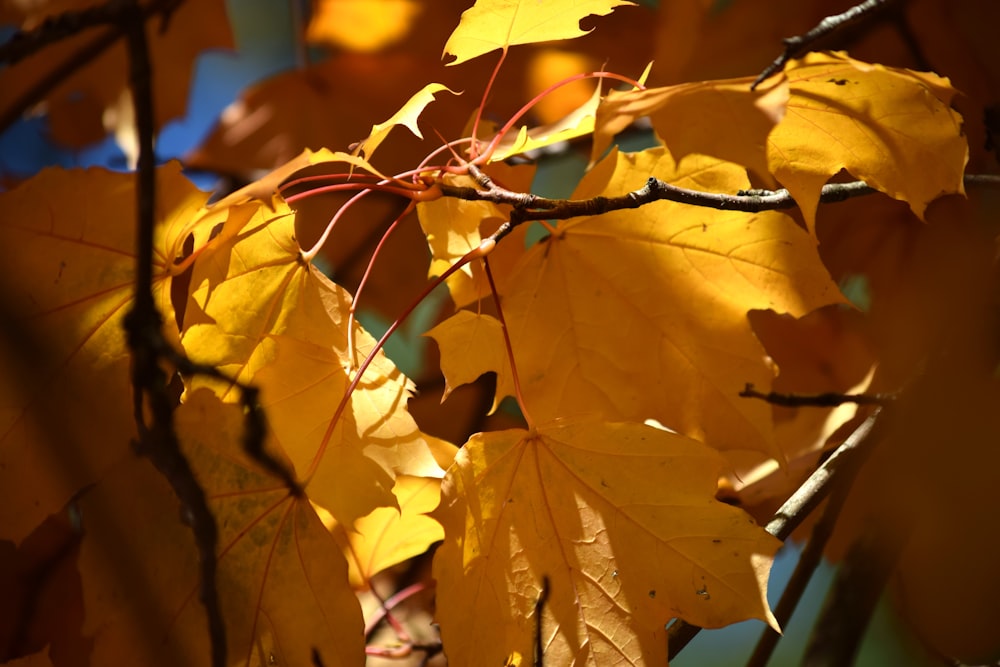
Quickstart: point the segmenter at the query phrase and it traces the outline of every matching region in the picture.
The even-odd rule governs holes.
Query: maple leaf
[[[219,528],[216,583],[226,628],[228,653],[234,664],[311,664],[315,650],[325,665],[364,665],[363,621],[360,606],[347,581],[347,564],[306,497],[294,497],[282,483],[264,473],[241,449],[243,418],[240,406],[224,405],[207,390],[195,391],[176,413],[176,430]],[[84,634],[93,637],[93,664],[208,665],[211,657],[205,614],[199,599],[198,558],[189,527],[180,520],[181,509],[167,481],[146,461],[132,458],[120,462],[80,503],[85,528],[79,561],[85,609]]]
[[[104,469],[129,452],[128,444],[134,433],[129,366],[123,320],[133,301],[135,251],[134,176],[95,169],[67,171],[49,168],[13,191],[0,195],[4,215],[0,229],[0,259],[5,267],[3,290],[14,336],[6,339],[0,358],[0,485],[5,495],[0,512],[1,536],[18,542],[51,513],[58,511],[75,493],[98,478]],[[172,163],[159,169],[153,289],[159,311],[164,314],[166,338],[176,340],[177,331],[170,299],[171,276],[178,270],[173,261],[181,254],[183,243],[201,221],[197,214],[207,197],[181,175],[179,164]]]
[[[514,384],[506,354],[501,324],[497,319],[488,315],[476,314],[466,310],[460,310],[452,317],[436,326],[425,334],[436,341],[441,351],[441,369],[446,381],[442,402],[457,387],[474,381],[485,372],[496,371],[497,379],[495,398],[491,412],[497,409],[500,398],[514,394]]]
[[[304,260],[295,236],[294,215],[283,202],[275,201],[273,211],[256,201],[243,204],[254,211],[243,232],[195,263],[181,343],[192,359],[213,365],[234,378],[258,386],[275,440],[295,466],[300,476],[316,483],[310,497],[332,513],[336,519],[349,524],[378,506],[393,506],[396,502],[391,490],[395,473],[425,476],[440,471],[405,406],[412,386],[381,352],[367,370],[341,415],[336,414],[350,380],[348,374],[375,345],[359,325],[354,325],[355,357],[349,357],[347,336],[350,296]],[[190,378],[187,389],[209,386],[229,403],[239,398],[231,386],[207,378]]]
[[[434,514],[445,528],[445,541],[434,557],[434,574],[438,582],[438,619],[449,660],[457,664],[500,664],[511,652],[532,655],[535,604],[544,576],[550,583],[542,623],[546,662],[557,664],[664,664],[666,660],[665,622],[677,616],[704,627],[715,627],[754,617],[776,625],[764,599],[769,563],[779,544],[741,511],[713,500],[722,460],[718,453],[685,437],[640,424],[602,422],[593,418],[552,421],[532,431],[514,430],[474,435],[459,453],[442,486],[442,504]]]
[[[429,277],[441,275],[456,261],[475,248],[508,217],[511,207],[483,201],[468,201],[446,196],[432,201],[419,202],[416,208],[421,227],[426,235],[431,254],[431,262],[428,273]],[[479,263],[471,263],[464,266],[448,278],[446,283],[457,306],[462,306],[478,300],[489,293],[489,287]],[[495,181],[514,191],[529,191],[536,169],[534,165],[511,166],[496,162],[484,168],[484,172]],[[512,266],[524,251],[524,230],[515,230],[512,238],[496,248],[490,256],[491,266],[498,280],[505,278]],[[475,185],[471,177],[445,175],[443,181],[451,185],[471,187]]]
[[[405,37],[410,30],[413,20],[423,8],[416,0],[320,0],[313,9],[306,36],[310,42],[329,43],[349,50],[370,52],[379,50]]]
[[[541,3],[525,0],[478,0],[473,7],[463,12],[459,25],[448,39],[444,49],[444,55],[454,55],[456,59],[446,64],[455,65],[499,49],[506,51],[509,46],[537,42],[570,39],[582,36],[590,32],[579,29],[579,20],[590,15],[607,15],[619,6],[631,6],[635,4],[626,0],[589,0],[579,1],[565,0]]]
[[[442,91],[447,91],[453,94],[459,94],[440,83],[432,83],[425,86],[415,94],[390,118],[385,122],[374,125],[370,135],[352,151],[352,155],[360,155],[370,159],[378,147],[387,136],[394,126],[401,125],[407,128],[418,138],[423,139],[423,136],[417,124],[417,120],[425,107],[435,99],[435,94]]]
[[[596,161],[609,147],[614,136],[641,117],[649,117],[659,138],[678,161],[691,153],[700,153],[747,166],[763,178],[771,178],[765,155],[768,134],[784,115],[789,96],[789,86],[785,80],[753,90],[749,89],[751,78],[683,84],[668,87],[629,91],[612,91],[601,103],[596,112],[594,139],[591,155],[592,162]]]
[[[641,208],[562,222],[550,238],[527,251],[500,292],[527,408],[537,420],[594,412],[612,420],[644,420],[649,418],[720,448],[755,449],[781,458],[772,440],[769,406],[738,397],[747,382],[768,388],[774,373],[747,321],[747,310],[769,308],[799,316],[819,306],[843,300],[817,255],[814,241],[785,215],[774,211],[755,215],[702,209],[659,201]],[[733,192],[749,186],[744,168],[702,156],[689,156],[679,167],[663,148],[632,154],[612,153],[583,179],[574,197],[617,196],[641,187],[651,175],[698,190]]]
[[[171,11],[170,20],[165,22],[158,16],[151,20],[147,28],[152,66],[156,74],[151,81],[155,106],[154,118],[158,127],[185,114],[195,59],[207,49],[232,49],[233,43],[224,0],[207,0],[203,2],[181,4]],[[52,137],[58,142],[78,148],[102,139],[108,130],[106,124],[115,114],[129,118],[131,102],[128,90],[129,62],[125,40],[118,40],[113,45],[53,88],[45,102]],[[93,32],[85,32],[45,47],[14,67],[7,67],[0,71],[0,86],[4,91],[0,111],[6,114],[8,107],[50,76],[62,69],[95,41]],[[56,2],[3,3],[13,10],[8,16],[21,22],[22,28],[32,28],[62,11],[88,9],[95,4],[90,0],[69,0]]]
[[[955,94],[947,79],[932,75],[859,62],[841,53],[814,53],[785,67],[791,91],[785,117],[769,136],[767,159],[771,172],[796,199],[810,229],[814,229],[815,216],[822,186],[841,169],[897,199],[906,200],[916,215],[921,218],[929,202],[946,193],[964,193],[963,176],[969,150],[961,129],[961,117],[948,106]]]

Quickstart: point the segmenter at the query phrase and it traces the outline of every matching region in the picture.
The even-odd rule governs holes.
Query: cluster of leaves
[[[781,542],[759,525],[871,411],[775,407],[739,396],[748,383],[766,391],[845,392],[853,387],[900,393],[881,445],[859,476],[828,552],[838,558],[860,539],[898,529],[896,584],[924,641],[944,655],[982,659],[1000,649],[970,618],[997,618],[1000,580],[992,571],[989,523],[997,501],[986,494],[998,454],[984,444],[997,435],[995,202],[964,186],[969,145],[948,78],[859,61],[842,52],[816,52],[788,62],[782,73],[751,89],[752,77],[647,87],[647,78],[581,68],[539,85],[537,101],[509,110],[502,125],[486,120],[487,93],[501,89],[495,68],[472,118],[449,142],[425,141],[419,158],[390,148],[401,124],[420,139],[425,108],[450,104],[455,83],[429,83],[359,143],[330,139],[329,149],[309,150],[213,204],[171,163],[157,168],[152,288],[166,346],[175,435],[218,527],[214,591],[201,580],[192,509],[176,497],[172,476],[143,457],[150,406],[135,392],[125,322],[137,296],[135,178],[106,171],[47,169],[0,197],[5,334],[0,352],[0,534],[12,562],[34,562],[29,549],[53,530],[73,532],[65,575],[38,607],[52,610],[74,589],[81,608],[32,630],[52,649],[24,658],[26,664],[207,664],[212,656],[208,595],[217,596],[230,661],[242,664],[363,665],[368,634],[392,605],[365,616],[358,596],[379,572],[424,553],[434,542],[435,617],[450,664],[590,664],[666,664],[669,620],[716,628],[754,617],[778,628],[765,596],[771,561]],[[438,344],[445,394],[495,373],[494,411],[507,396],[515,398],[523,425],[473,434],[460,448],[422,430],[408,409],[415,388],[355,319],[380,271],[398,279],[372,256],[351,294],[316,267],[337,233],[379,196],[407,203],[377,247],[415,215],[430,250],[408,249],[433,281],[394,313],[388,336],[435,285],[445,283],[456,310],[426,333]],[[583,37],[580,20],[630,3],[613,0],[556,3],[478,0],[444,44],[454,66],[500,50],[500,64],[520,45]],[[535,166],[513,158],[582,137],[592,137],[591,166],[566,201],[530,195]],[[375,11],[400,19],[341,34],[345,10],[365,21],[364,3],[322,3],[308,32],[313,39],[364,40],[351,48],[373,49],[405,32],[414,3]],[[123,63],[117,79],[68,86],[50,97],[52,128],[71,127],[81,98],[105,110],[123,104]],[[206,43],[167,30],[154,41],[153,65],[229,40],[214,29]],[[637,120],[651,124],[657,145],[632,153],[608,147]],[[820,204],[830,182],[863,180],[872,195],[833,205]],[[265,458],[246,447],[249,412],[266,414]],[[204,26],[204,5],[191,2],[177,8],[174,23]],[[0,79],[25,82],[50,65],[32,58]],[[866,308],[851,306],[839,287],[850,277],[865,288]],[[193,160],[210,165],[215,136]],[[259,390],[260,406],[247,404],[247,386]],[[253,161],[275,158],[251,143]],[[30,27],[46,13],[16,17]],[[180,112],[160,105],[160,122]]]

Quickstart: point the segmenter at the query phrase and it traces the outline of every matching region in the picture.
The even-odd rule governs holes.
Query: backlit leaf
[[[474,248],[478,248],[483,238],[494,232],[509,215],[510,207],[483,201],[469,201],[453,198],[442,197],[431,201],[419,202],[416,208],[422,230],[426,234],[431,253],[430,277],[442,275],[451,265]],[[476,301],[489,294],[489,286],[480,263],[474,262],[464,266],[446,281],[454,302],[460,307]],[[496,182],[513,191],[529,192],[535,173],[534,165],[509,166],[500,162],[486,166],[484,172]],[[509,239],[497,246],[490,256],[491,268],[498,281],[502,281],[516,260],[524,251],[524,229],[516,229]],[[471,187],[475,184],[470,177],[446,175],[443,181],[451,185]]]
[[[352,151],[352,155],[358,155],[370,159],[378,147],[387,136],[394,126],[401,125],[407,128],[417,137],[422,139],[423,136],[417,124],[417,120],[425,107],[435,99],[435,94],[442,91],[447,91],[453,94],[458,94],[441,84],[432,83],[427,85],[415,94],[404,104],[402,108],[386,121],[373,126],[370,136]]]
[[[592,160],[598,159],[610,145],[613,136],[641,117],[649,117],[659,138],[678,161],[690,153],[700,153],[744,165],[755,171],[758,176],[770,178],[766,158],[767,136],[784,115],[789,94],[788,85],[784,80],[766,84],[753,91],[749,89],[751,78],[722,81],[712,81],[624,92],[612,91],[602,102],[597,111]]]
[[[135,429],[131,406],[131,385],[123,319],[133,303],[135,251],[135,176],[98,170],[68,171],[53,169],[46,170],[13,191],[0,195],[0,262],[5,267],[1,293],[10,320],[0,354],[0,484],[5,499],[0,504],[0,536],[18,542],[51,513],[59,510],[78,490],[95,481],[108,466],[126,454]],[[170,298],[171,276],[183,245],[207,197],[181,175],[179,165],[173,163],[159,169],[153,288],[169,340],[177,337]]]
[[[463,13],[459,25],[452,34],[445,46],[444,53],[454,55],[457,59],[446,64],[455,65],[499,49],[506,50],[508,46],[538,42],[577,38],[590,32],[579,29],[579,20],[590,15],[607,15],[617,7],[634,5],[626,0],[560,0],[541,3],[534,0],[477,0],[474,6]]]
[[[770,135],[767,158],[772,174],[792,193],[812,230],[822,185],[841,169],[894,198],[906,201],[917,216],[922,218],[928,203],[946,193],[964,193],[963,175],[969,149],[962,133],[960,115],[948,107],[956,93],[947,79],[932,75],[859,62],[841,53],[815,53],[787,65],[786,72],[791,90],[786,116]]]
[[[377,51],[398,41],[407,35],[414,18],[422,9],[417,0],[322,0],[315,4],[307,32],[307,39],[311,42],[329,43],[353,51]]]
[[[458,386],[475,381],[482,374],[489,371],[497,371],[496,396],[492,410],[497,407],[500,398],[515,394],[500,322],[492,316],[461,310],[452,317],[436,326],[425,334],[436,340],[441,352],[441,369],[446,381],[442,401]]]
[[[266,475],[241,449],[242,412],[201,389],[177,410],[177,431],[219,527],[217,584],[226,631],[230,665],[309,665],[315,649],[325,665],[364,665],[364,643],[361,607],[347,583],[347,566],[335,542],[305,497],[296,498],[276,480]],[[80,502],[85,532],[80,559],[86,615],[83,632],[94,637],[93,664],[178,665],[210,665],[206,615],[199,599],[198,557],[190,528],[181,521],[181,507],[165,479],[143,459],[125,459]]]
[[[774,372],[747,321],[747,310],[769,308],[799,316],[824,304],[843,300],[817,255],[814,241],[789,218],[778,212],[747,214],[712,210],[659,201],[638,209],[564,221],[549,239],[528,250],[501,295],[527,408],[537,420],[594,412],[608,419],[638,421],[652,418],[669,427],[724,449],[755,449],[779,456],[772,443],[769,405],[738,397],[746,382],[769,388]],[[652,174],[676,185],[716,192],[733,192],[749,186],[744,168],[702,156],[688,156],[679,168],[667,152],[661,149],[634,154],[612,154],[585,177],[574,197],[615,196],[640,188]]]
[[[546,663],[565,665],[666,664],[665,623],[677,616],[704,627],[715,627],[754,617],[775,625],[764,596],[770,561],[779,544],[741,511],[713,500],[722,460],[717,452],[684,437],[640,424],[611,424],[589,418],[546,423],[533,432],[514,430],[475,435],[459,453],[442,486],[442,506],[434,513],[445,527],[446,540],[435,556],[434,571],[438,584],[438,619],[449,661],[455,664],[500,664],[513,652],[532,656],[536,602],[544,576],[550,581],[542,621]]]
[[[241,234],[195,264],[182,342],[192,359],[215,365],[233,377],[258,385],[275,441],[294,464],[299,476],[315,482],[310,497],[346,524],[378,507],[396,505],[391,490],[395,474],[430,475],[441,472],[405,406],[412,388],[408,380],[380,353],[371,364],[339,419],[336,412],[349,384],[348,369],[355,369],[375,343],[357,323],[354,328],[355,358],[349,358],[346,332],[351,297],[303,259],[295,235],[293,215],[285,204],[276,200],[273,212],[255,201],[241,205],[255,208],[251,220]],[[188,387],[211,386],[227,403],[239,399],[235,389],[203,378],[193,378]]]

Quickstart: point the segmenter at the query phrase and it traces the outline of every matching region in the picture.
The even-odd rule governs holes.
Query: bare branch
[[[658,201],[669,201],[724,211],[756,212],[790,209],[798,205],[787,189],[772,190],[743,190],[733,195],[693,190],[672,185],[652,176],[641,189],[614,197],[596,197],[584,200],[552,199],[528,193],[513,192],[497,185],[478,169],[470,168],[470,173],[482,187],[456,186],[443,183],[438,184],[444,196],[473,201],[486,201],[514,207],[509,219],[490,237],[498,242],[520,224],[535,220],[558,220],[584,216],[596,216],[613,211],[633,209]],[[833,203],[879,192],[862,181],[833,183],[823,186],[819,203]],[[964,176],[965,185],[1000,188],[1000,175],[984,174]]]
[[[784,39],[785,51],[764,69],[751,85],[751,90],[755,89],[760,83],[784,67],[787,62],[804,54],[818,41],[834,32],[840,32],[847,28],[869,20],[887,6],[898,0],[866,0],[840,14],[826,17],[806,34]]]
[[[744,389],[738,395],[742,397],[759,399],[771,404],[786,407],[835,407],[846,404],[869,405],[886,405],[895,400],[895,396],[886,394],[845,394],[833,392],[812,395],[794,394],[785,394],[771,391],[766,393],[758,392],[752,383],[747,383]]]

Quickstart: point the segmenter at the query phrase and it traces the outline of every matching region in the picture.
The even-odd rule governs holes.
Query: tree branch
[[[558,220],[584,216],[594,216],[618,210],[634,209],[658,201],[669,201],[724,211],[756,212],[790,209],[799,205],[786,189],[772,190],[743,190],[734,195],[693,190],[669,184],[652,176],[642,188],[616,197],[599,196],[584,200],[552,199],[528,193],[513,192],[497,185],[478,169],[470,166],[470,174],[481,187],[459,186],[439,183],[443,196],[472,201],[485,201],[513,206],[510,218],[490,237],[497,242],[522,223],[535,220]],[[822,187],[820,203],[833,203],[879,192],[862,181],[828,184]],[[1000,188],[1000,174],[965,175],[966,185]]]
[[[165,344],[162,334],[162,317],[157,308],[152,288],[156,185],[154,142],[154,109],[152,95],[152,76],[144,14],[137,3],[124,3],[120,16],[127,39],[138,145],[137,188],[136,280],[134,303],[125,318],[125,328],[133,359],[132,381],[134,393],[134,411],[139,438],[137,449],[148,458],[168,481],[183,506],[184,514],[190,521],[199,553],[201,589],[201,599],[207,614],[213,667],[225,667],[227,649],[224,625],[216,582],[218,530],[204,493],[180,447],[173,423],[173,402],[168,389],[168,377],[159,364]],[[151,414],[151,425],[146,424],[146,400]]]
[[[845,394],[833,392],[811,395],[778,393],[773,391],[765,393],[757,391],[752,383],[747,383],[744,389],[738,395],[742,397],[759,399],[771,404],[786,407],[835,407],[846,404],[867,405],[887,405],[895,399],[895,395],[881,394]]]
[[[5,130],[20,118],[26,111],[40,102],[58,85],[78,70],[98,57],[124,36],[131,12],[140,11],[143,21],[157,15],[162,15],[165,24],[172,12],[182,0],[155,0],[139,7],[122,0],[108,0],[105,4],[78,11],[69,11],[49,18],[32,30],[15,32],[0,48],[0,63],[14,64],[51,44],[76,35],[85,30],[104,25],[110,26],[91,41],[78,49],[57,66],[39,79],[19,98],[7,105],[0,116],[0,131]]]
[[[751,85],[751,90],[755,89],[760,83],[784,67],[787,62],[804,54],[818,41],[835,32],[839,32],[868,20],[877,15],[890,4],[894,4],[898,0],[866,0],[840,14],[826,17],[812,29],[803,35],[787,38],[783,40],[785,47],[784,52],[762,71]]]

